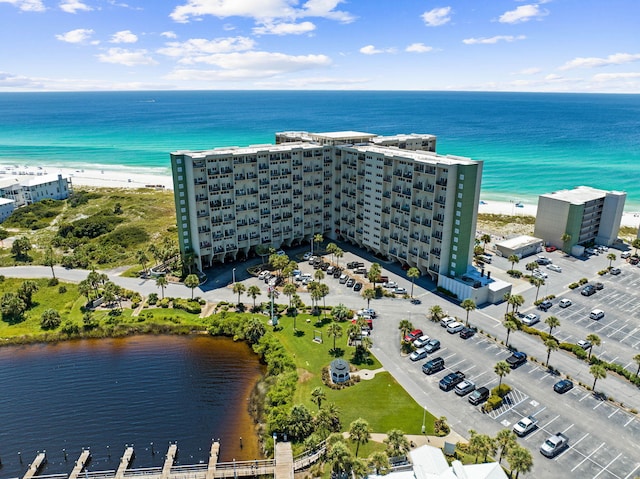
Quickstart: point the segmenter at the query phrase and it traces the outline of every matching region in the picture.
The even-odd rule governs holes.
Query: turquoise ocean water
[[[132,172],[151,167],[155,173],[169,173],[169,152],[182,149],[204,149],[219,146],[273,143],[275,131],[294,130],[320,131],[354,130],[380,134],[429,133],[438,136],[438,153],[465,156],[484,161],[482,199],[534,202],[539,194],[580,185],[627,191],[627,211],[640,211],[640,95],[443,92],[266,92],[262,91],[182,92],[10,93],[0,93],[0,164],[33,165],[55,167],[117,169],[130,168]]]

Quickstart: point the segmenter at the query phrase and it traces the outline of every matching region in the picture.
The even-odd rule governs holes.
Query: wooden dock
[[[40,469],[46,460],[46,452],[41,452],[43,453],[38,453],[34,461],[30,464],[28,469],[22,479],[30,479],[34,477]]]
[[[127,447],[123,456],[122,457],[115,476],[115,479],[124,479],[124,474],[130,463],[133,457],[134,451],[133,447]]]
[[[220,443],[215,440],[212,444],[210,451],[210,455],[208,465],[206,476],[206,479],[214,479],[218,460],[220,447]]]
[[[294,469],[292,447],[290,442],[277,442],[275,449],[275,458],[274,479],[294,479]]]
[[[163,467],[161,475],[161,479],[169,479],[172,465],[173,466],[177,452],[177,444],[171,444],[169,447]]]
[[[90,458],[90,453],[89,449],[84,449],[81,454],[79,458],[76,462],[74,468],[69,476],[69,479],[78,479],[81,472]]]

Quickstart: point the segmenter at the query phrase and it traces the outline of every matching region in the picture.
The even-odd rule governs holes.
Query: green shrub
[[[138,226],[130,226],[124,225],[109,233],[102,238],[102,244],[110,243],[118,245],[125,248],[130,246],[148,242],[149,241],[149,237],[148,233]]]
[[[579,287],[579,283],[575,282],[574,282],[570,284],[569,283],[568,288],[572,290],[577,288]]]
[[[512,389],[508,384],[502,383],[499,388],[498,386],[494,387],[491,391],[491,395],[493,395],[497,396],[501,398],[504,398],[511,390]]]
[[[65,285],[61,285],[58,289],[58,293],[61,294],[61,295],[66,293],[67,291],[67,287]]]
[[[506,273],[515,278],[521,278],[522,276],[522,272],[518,270],[512,269],[508,270]]]
[[[190,300],[179,298],[173,300],[173,308],[183,310],[189,313],[195,314],[199,314],[201,311],[201,307],[199,303],[194,300]]]
[[[585,285],[584,284],[588,283],[588,279],[586,278],[582,278],[579,280],[579,284],[581,285]]]
[[[499,396],[495,395],[491,395],[483,406],[483,410],[486,412],[489,412],[500,407],[502,405],[503,399]]]
[[[150,293],[149,297],[148,298],[148,304],[151,305],[156,305],[158,301],[158,297],[157,293]]]

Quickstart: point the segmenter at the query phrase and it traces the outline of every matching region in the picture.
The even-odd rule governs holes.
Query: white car
[[[418,361],[418,360],[426,358],[428,354],[426,350],[424,348],[420,348],[411,353],[409,357],[411,361]]]
[[[428,335],[422,335],[422,336],[416,339],[413,343],[414,347],[418,349],[423,348],[429,340],[430,339]]]
[[[396,282],[392,281],[388,281],[388,282],[383,283],[383,287],[388,288],[395,288],[398,286]]]
[[[564,298],[559,301],[559,306],[562,308],[566,308],[572,305],[572,301],[569,299]]]
[[[548,269],[555,272],[562,272],[562,268],[560,266],[553,264],[551,264],[547,266],[547,270]]]
[[[401,287],[397,287],[394,289],[394,293],[397,294],[407,294],[407,290],[405,288]]]
[[[631,252],[627,251],[620,253],[620,257],[623,259],[626,259],[630,257],[631,256]]]
[[[464,328],[464,324],[460,322],[456,321],[452,321],[454,322],[450,322],[447,326],[446,329],[448,333],[453,334],[460,332]]]
[[[589,314],[590,319],[597,320],[598,320],[604,317],[605,314],[603,310],[598,309],[594,309],[596,310],[591,311],[590,316]]]
[[[577,343],[577,345],[586,350],[591,348],[592,347],[592,343],[590,341],[586,340],[579,340]]]
[[[450,317],[446,317],[440,320],[440,324],[441,326],[446,328],[449,324],[456,321],[456,318]]]
[[[539,322],[539,317],[537,314],[533,313],[529,313],[522,319],[522,323],[528,326],[531,326]]]
[[[303,260],[307,261],[312,257],[312,253],[308,252],[303,255]]]
[[[542,279],[544,279],[548,278],[548,274],[546,272],[542,271],[539,269],[534,269],[532,273],[532,274],[534,277],[538,277]]]

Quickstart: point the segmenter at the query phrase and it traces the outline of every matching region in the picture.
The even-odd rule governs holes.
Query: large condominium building
[[[241,147],[224,147],[203,151],[178,151],[171,154],[180,248],[183,254],[192,255],[200,268],[246,256],[257,246],[280,248],[308,242],[318,233],[329,239],[341,239],[429,274],[434,278],[463,276],[467,271],[472,258],[483,163],[465,158],[435,154],[436,137],[429,135],[402,135],[383,137],[365,133],[348,131],[330,133],[286,132],[276,134],[276,144]]]
[[[581,186],[570,190],[563,190],[539,196],[537,213],[534,231],[534,236],[542,239],[549,244],[570,252],[573,245],[589,245],[593,243],[610,246],[616,241],[620,226],[626,197],[626,193],[615,191],[605,191],[585,186]]]

